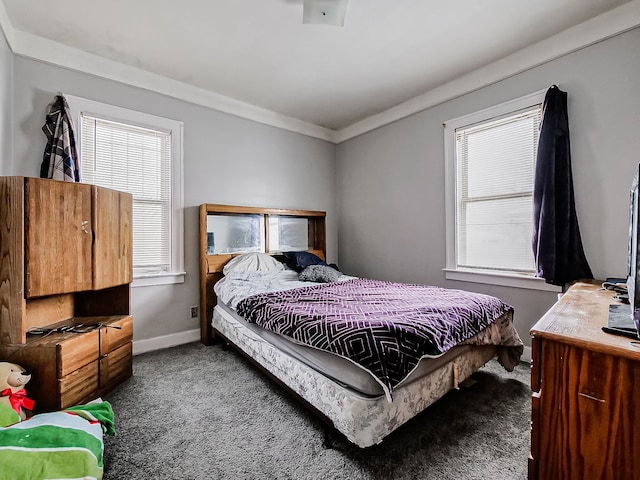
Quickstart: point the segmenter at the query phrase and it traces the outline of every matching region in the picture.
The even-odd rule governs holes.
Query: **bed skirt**
[[[461,353],[450,362],[436,369],[432,373],[394,391],[391,403],[384,395],[372,398],[362,395],[337,383],[301,362],[282,352],[236,320],[221,308],[215,307],[212,321],[213,328],[326,417],[349,441],[362,448],[378,444],[388,435],[454,388],[496,355],[496,346],[477,346],[460,348]]]

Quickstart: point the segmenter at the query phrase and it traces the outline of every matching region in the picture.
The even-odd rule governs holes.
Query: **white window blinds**
[[[538,141],[538,130],[541,118],[541,106],[534,106],[507,116],[460,128],[455,130],[455,143],[457,163],[457,210],[456,219],[457,265],[463,268],[532,272],[535,268],[531,245],[532,233],[532,199],[535,161]]]
[[[171,267],[171,133],[108,120],[82,113],[81,118],[81,175],[84,182],[131,193],[133,197],[133,261],[134,275],[156,274],[170,271]]]

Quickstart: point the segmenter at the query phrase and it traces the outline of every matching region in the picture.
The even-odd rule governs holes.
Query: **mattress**
[[[480,299],[464,297],[465,292],[413,285],[395,284],[372,285],[370,281],[342,275],[339,281],[327,284],[329,290],[299,280],[297,272],[288,269],[266,270],[250,270],[240,269],[229,272],[214,285],[220,315],[228,315],[288,355],[297,359],[336,382],[361,394],[375,397],[384,393],[390,401],[393,389],[412,383],[469,350],[470,345],[500,345],[497,350],[499,362],[510,371],[518,362],[523,346],[512,324],[512,309],[493,297],[484,296]],[[250,300],[261,310],[275,294],[282,306],[289,304],[313,308],[313,312],[305,310],[300,322],[277,309],[267,315],[269,319],[274,315],[276,328],[261,326],[257,319],[247,320],[235,310]],[[454,326],[459,312],[466,312],[468,318],[479,319],[468,324],[479,325],[479,320],[502,311],[506,312],[465,340],[445,339],[461,342],[443,349],[420,347],[422,358],[406,348],[412,345],[441,346],[443,336],[431,341],[434,332],[449,331],[463,338],[467,327]],[[375,337],[379,333],[395,332],[396,328],[403,329],[405,337],[393,341],[404,342],[403,353],[390,359],[388,365],[385,350],[397,347],[384,337]],[[363,339],[351,336],[351,317],[360,318],[360,312],[367,317],[366,328],[363,332]],[[389,314],[401,320],[397,325],[374,321],[379,308],[382,312],[390,303]],[[368,356],[365,348],[358,350],[356,356],[342,350],[348,348],[353,338],[377,350]],[[313,324],[317,315],[322,315],[325,308],[333,322],[330,326]],[[321,342],[321,346],[307,342],[307,336],[298,334],[304,330]],[[412,304],[420,315],[420,321],[414,322],[414,316],[405,313]],[[439,316],[447,312],[442,323],[429,324],[425,319]],[[392,387],[381,373],[395,373],[395,383]],[[359,297],[362,288],[366,289],[368,295],[360,308]],[[491,304],[476,305],[476,301],[487,302],[491,300]],[[317,334],[328,328],[326,336]],[[373,316],[367,316],[368,308],[372,309]],[[259,319],[265,319],[266,310]]]
[[[230,316],[238,323],[249,329],[284,353],[296,359],[343,386],[361,394],[367,396],[375,397],[384,395],[384,390],[378,380],[365,369],[348,359],[337,355],[308,346],[296,343],[283,336],[277,334],[247,321],[236,313],[234,309],[218,300],[218,314],[228,320]],[[423,358],[413,371],[397,388],[405,386],[427,375],[471,349],[470,345],[461,345],[453,348],[443,355],[436,358]]]

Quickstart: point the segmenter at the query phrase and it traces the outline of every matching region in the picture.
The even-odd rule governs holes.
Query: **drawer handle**
[[[586,398],[592,400],[603,403],[606,403],[606,400],[602,399],[583,393],[578,393],[578,395]]]
[[[103,358],[103,359],[108,357],[108,353],[106,353],[102,355],[101,358]]]

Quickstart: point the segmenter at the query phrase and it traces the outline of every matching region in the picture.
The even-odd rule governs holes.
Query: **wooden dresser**
[[[130,304],[130,284],[132,280],[132,198],[129,194],[89,185],[26,177],[0,177],[0,330],[0,360],[19,364],[33,374],[27,387],[28,395],[36,401],[36,411],[54,410],[90,400],[107,392],[132,374],[132,337],[133,323]]]
[[[601,282],[576,282],[531,330],[532,342],[531,384],[532,388],[531,454],[529,460],[529,479],[550,480],[575,479],[640,479],[640,347],[640,341],[601,332],[601,327],[607,325],[609,304],[615,304],[612,292],[600,289]]]

